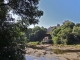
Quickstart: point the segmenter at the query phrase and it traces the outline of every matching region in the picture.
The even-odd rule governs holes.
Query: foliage
[[[44,38],[46,31],[47,30],[43,27],[35,26],[37,27],[31,28],[33,29],[30,28],[25,32],[27,37],[29,40],[30,41],[40,41]]]
[[[43,11],[39,10],[38,9],[39,0],[26,0],[28,1],[24,0],[7,0],[7,3],[2,3],[6,0],[1,0],[0,2],[3,2],[1,3],[0,3],[0,7],[8,7],[7,8],[6,12],[7,10],[7,12],[12,11],[13,14],[15,14],[21,18],[22,22],[22,23],[26,23],[26,21],[29,21],[30,24],[37,23],[39,18],[43,15]],[[9,14],[9,17],[7,18],[12,18]],[[4,9],[5,8],[3,8],[3,9]],[[5,13],[4,12],[4,14],[5,14]],[[3,16],[3,18],[4,18],[4,17]]]
[[[38,9],[39,0],[7,0],[7,3],[3,3],[6,1],[4,0],[0,0],[0,60],[24,60],[25,50],[27,38],[25,32],[23,31],[26,31],[28,26],[28,25],[32,24],[36,23],[34,24],[38,23],[39,18],[43,15],[43,11],[39,10]],[[19,17],[19,19],[13,17],[12,15],[15,15]],[[15,22],[16,21],[18,22]]]
[[[56,44],[60,44],[60,42],[59,37],[54,36],[56,37],[52,38],[52,39],[55,45]]]
[[[53,28],[52,32],[51,33],[52,39],[55,44],[79,44],[80,42],[80,33],[79,35],[80,31],[80,24],[78,23],[76,24],[68,20],[64,22],[63,25],[62,25],[59,27]]]
[[[0,60],[12,60],[17,59],[15,60],[20,60],[25,57],[22,56],[24,56],[25,50],[24,51],[26,44],[27,40],[26,42],[27,39],[24,32],[20,32],[22,31],[19,29],[20,28],[15,25],[10,25],[10,26],[5,29],[7,30],[3,30],[3,32],[0,31]],[[16,58],[16,56],[17,56],[17,57]]]
[[[39,44],[39,42],[29,42],[28,45],[31,46],[35,46]]]

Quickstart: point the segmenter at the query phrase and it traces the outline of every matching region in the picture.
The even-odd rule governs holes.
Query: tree
[[[3,4],[4,0],[1,1],[3,1],[1,5],[0,3],[1,8],[2,7],[6,6],[8,10],[8,11],[12,11],[12,13],[18,15],[21,19],[23,23],[26,23],[27,19],[28,20],[30,24],[35,23],[37,23],[39,18],[43,15],[43,11],[39,10],[38,11],[38,6],[37,5],[39,4],[39,0],[26,0],[28,1],[24,0],[8,0],[8,3],[4,3]]]
[[[27,25],[34,24],[34,22],[35,20],[37,24],[39,19],[43,14],[43,11],[39,10],[38,11],[38,6],[37,6],[39,2],[39,0],[7,0],[7,3],[3,3],[6,1],[4,0],[0,0],[0,60],[22,60],[24,59],[25,51],[26,44],[25,42],[27,39],[25,35],[24,30],[26,30],[27,26]],[[18,21],[16,23],[14,22],[15,18],[12,18],[14,17],[10,15],[15,14],[16,14],[16,17],[17,15],[20,19],[20,20],[15,19]],[[11,14],[9,13],[12,12]]]
[[[64,44],[69,44],[69,41],[73,39],[71,39],[72,29],[67,27],[67,29],[66,27],[63,31],[62,29],[60,35],[61,43]]]
[[[75,26],[75,23],[72,22],[68,20],[64,22],[63,25],[62,25],[59,27],[53,28],[52,33],[51,31],[51,35],[53,39],[52,39],[55,44],[73,44],[80,43],[80,39],[79,41],[80,37],[80,33],[79,35],[80,31],[80,24],[78,22]]]
[[[80,25],[80,23],[78,23],[74,26],[79,27]]]
[[[74,23],[68,20],[67,19],[64,23],[63,21],[62,29],[64,29],[68,27],[72,29],[74,29],[72,28],[76,25]]]
[[[46,29],[43,27],[36,26],[30,30],[30,28],[25,32],[27,37],[28,37],[29,41],[41,41],[43,38],[46,32]],[[29,33],[27,35],[27,32],[31,32]]]
[[[73,34],[75,43],[78,43],[79,45],[80,41],[80,26],[79,25],[75,25],[72,32]]]
[[[26,44],[26,39],[27,41],[25,34],[22,32],[21,32],[20,28],[15,25],[9,25],[11,26],[7,27],[7,29],[2,32],[0,32],[0,49],[1,47],[0,52],[0,60],[15,60],[13,59],[19,60],[23,60],[24,59],[25,49],[24,51]]]

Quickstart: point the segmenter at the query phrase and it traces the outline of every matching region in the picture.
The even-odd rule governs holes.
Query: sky
[[[80,0],[40,0],[39,5],[39,9],[43,11],[44,13],[44,15],[39,19],[39,23],[37,25],[41,27],[42,26],[46,28],[50,27],[51,26],[56,26],[58,24],[62,24],[65,20],[69,20],[75,23],[80,23],[79,19],[80,21]],[[32,27],[34,26],[29,26]]]

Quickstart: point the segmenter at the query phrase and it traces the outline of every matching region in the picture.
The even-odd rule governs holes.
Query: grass
[[[59,44],[61,45],[53,45],[57,48],[55,50],[53,46],[53,52],[57,54],[60,54],[72,52],[80,52],[80,48],[79,50],[80,46],[80,44],[74,45],[65,45]],[[77,48],[78,48],[78,49],[77,50]]]
[[[70,46],[74,47],[78,47],[79,49],[80,45],[80,44],[69,45],[61,44],[53,44],[54,46],[65,47],[70,47]]]
[[[39,44],[39,42],[30,42],[29,41],[28,46],[35,46]]]
[[[72,52],[80,52],[80,50],[65,50],[57,49],[53,49],[53,52],[57,54],[60,54]]]

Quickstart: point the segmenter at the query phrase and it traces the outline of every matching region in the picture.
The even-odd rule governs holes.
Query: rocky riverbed
[[[80,60],[80,46],[72,46],[74,45],[70,46],[63,46],[55,45],[57,46],[53,45],[48,44],[44,45],[38,45],[35,47],[27,47],[26,50],[26,54],[28,55],[37,56],[35,57],[47,56],[47,58],[56,57],[58,58],[56,59],[63,60]]]

